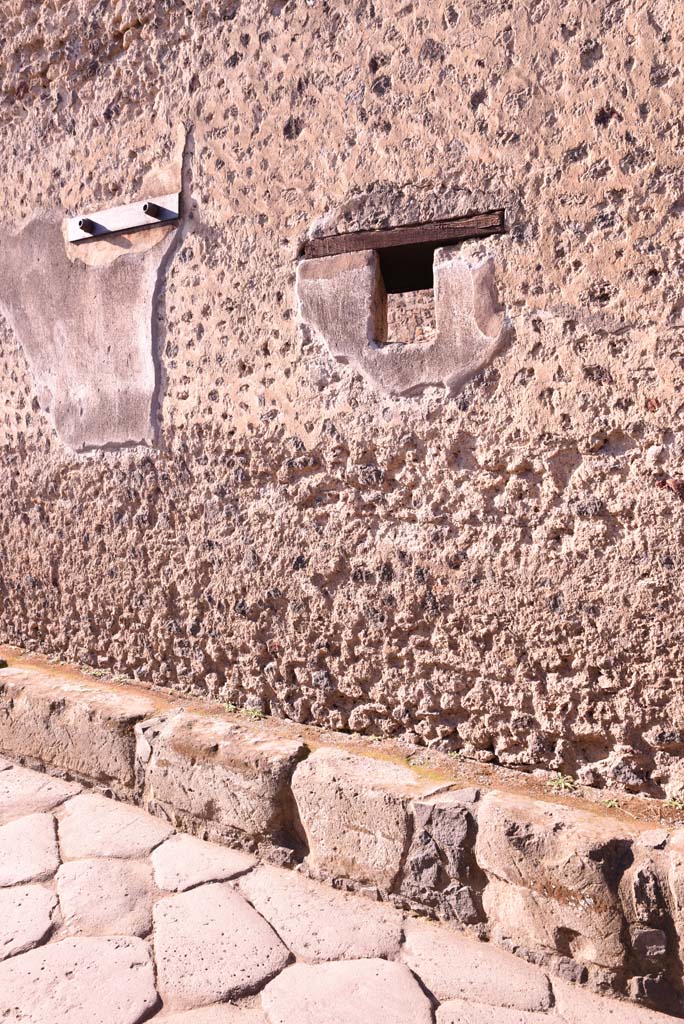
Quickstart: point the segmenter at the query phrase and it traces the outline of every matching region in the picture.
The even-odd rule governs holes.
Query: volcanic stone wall
[[[573,772],[583,781],[684,796],[684,597],[681,586],[684,515],[683,62],[684,14],[669,0],[398,2],[97,2],[5,0],[0,38],[0,252],[0,639],[184,691],[327,727],[407,738],[487,760]],[[306,237],[417,222],[504,208],[508,233],[459,246],[464,260],[492,259],[508,340],[481,371],[455,390],[437,381],[410,394],[387,395],[353,365],[337,362],[325,337],[300,322],[294,279]],[[73,247],[59,230],[62,218],[176,190],[184,195],[181,225]],[[391,301],[391,345],[423,346],[435,328],[408,296]]]

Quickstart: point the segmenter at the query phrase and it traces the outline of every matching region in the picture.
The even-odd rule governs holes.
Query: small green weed
[[[232,714],[238,712],[239,710],[238,706],[231,702],[223,702],[222,706],[227,712]]]
[[[605,807],[609,809],[619,809],[620,805],[618,800],[614,798],[610,798],[603,801]]]
[[[260,708],[254,707],[244,708],[243,711],[244,716],[252,720],[261,720],[266,717],[264,713]]]
[[[553,792],[558,793],[571,793],[575,791],[578,786],[572,776],[563,774],[558,772],[555,778],[551,779],[547,784],[547,788]]]
[[[677,811],[684,811],[684,798],[670,798],[665,801],[665,806],[666,806]]]

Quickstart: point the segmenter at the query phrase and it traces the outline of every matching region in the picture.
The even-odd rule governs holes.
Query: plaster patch
[[[160,239],[144,251],[127,252],[109,265],[88,267],[67,257],[59,217],[41,214],[29,222],[19,234],[7,236],[0,252],[0,307],[24,348],[44,410],[50,414],[62,442],[78,451],[94,447],[153,442],[155,438],[154,401],[157,373],[155,368],[153,314],[156,287],[173,246],[174,230],[157,229]]]

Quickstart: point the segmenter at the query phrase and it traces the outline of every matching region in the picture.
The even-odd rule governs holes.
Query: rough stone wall
[[[5,497],[0,507],[0,638],[184,690],[196,688],[300,721],[377,734],[398,734],[504,763],[558,768],[590,781],[677,795],[684,789],[684,599],[680,587],[684,506],[682,239],[684,235],[683,14],[668,0],[409,2],[95,2],[7,0],[0,35],[0,139],[3,236],[29,222],[138,199],[168,167],[181,178],[180,151],[185,146],[185,219],[147,315],[159,325],[153,441],[77,452],[58,434],[17,324],[0,319],[0,439]],[[499,293],[513,328],[511,341],[486,370],[453,396],[435,388],[405,399],[383,396],[298,324],[293,280],[306,234],[397,224],[505,207],[508,235],[462,246],[465,255],[494,256]],[[44,256],[57,267],[76,256],[57,243]],[[63,358],[76,359],[79,339],[72,337]],[[114,330],[110,344],[125,347],[130,340]]]

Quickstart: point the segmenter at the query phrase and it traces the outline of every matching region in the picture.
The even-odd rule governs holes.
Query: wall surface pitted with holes
[[[20,322],[7,314],[9,272],[0,275],[0,392],[0,638],[161,684],[331,728],[397,735],[503,763],[548,767],[654,794],[684,795],[684,595],[681,587],[684,520],[684,250],[684,14],[669,0],[401,2],[298,0],[186,4],[180,0],[64,0],[58,4],[6,0],[0,32],[0,138],[3,235],[15,236],[28,225],[184,188],[185,214],[140,313],[150,343],[145,435],[101,432],[98,445],[60,429]],[[513,329],[512,341],[455,396],[435,387],[404,398],[384,395],[297,322],[294,285],[298,256],[307,234],[387,226],[505,207],[509,234],[462,246],[464,259],[494,258],[498,292]],[[58,237],[46,245],[47,274],[78,261],[81,275],[151,252],[162,236],[155,231],[72,249]],[[434,319],[420,333],[410,296],[390,300],[390,343],[420,346],[434,335]],[[136,354],[121,309],[100,328],[93,356],[108,352],[117,370]],[[56,355],[68,381],[81,352],[74,332]],[[26,308],[37,297],[13,293],[12,302]],[[103,287],[96,295],[104,310],[115,299]]]

